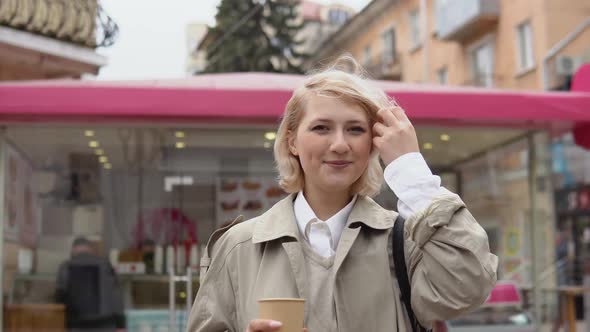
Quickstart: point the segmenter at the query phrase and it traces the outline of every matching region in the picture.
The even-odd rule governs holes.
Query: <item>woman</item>
[[[257,218],[222,229],[213,235],[202,263],[206,271],[189,319],[188,332],[262,332],[279,330],[281,322],[257,320],[258,308],[257,300],[263,298],[305,298],[305,326],[312,332],[349,331],[412,331],[400,298],[398,284],[390,265],[387,242],[398,213],[383,209],[370,198],[379,192],[384,179],[399,199],[399,214],[406,219],[405,242],[407,267],[412,286],[412,307],[420,323],[428,327],[433,321],[453,318],[483,303],[496,280],[497,257],[490,253],[486,234],[474,219],[458,196],[440,187],[440,178],[432,174],[420,153],[415,131],[404,111],[387,98],[384,93],[359,76],[332,68],[307,78],[288,103],[277,134],[274,150],[281,185],[290,195]],[[378,157],[387,165],[384,174]]]

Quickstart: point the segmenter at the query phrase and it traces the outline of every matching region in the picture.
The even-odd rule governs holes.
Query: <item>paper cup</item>
[[[268,298],[259,300],[259,319],[268,319],[278,321],[282,323],[281,332],[302,332],[304,327],[304,308],[305,300],[296,298]]]

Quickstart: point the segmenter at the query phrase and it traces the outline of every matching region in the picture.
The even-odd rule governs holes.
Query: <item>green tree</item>
[[[295,49],[299,42],[294,39],[302,24],[296,24],[298,0],[269,0],[265,1],[243,0],[222,0],[218,8],[216,19],[216,25],[210,32],[215,38],[207,50],[207,66],[204,72],[239,72],[252,71],[275,72],[301,72],[295,64],[303,57]]]
[[[269,52],[277,62],[277,70],[283,72],[298,73],[302,71],[297,64],[301,62],[306,55],[297,51],[297,47],[304,41],[297,39],[297,34],[303,26],[303,22],[297,22],[298,16],[297,12],[300,0],[271,0],[266,2],[268,8],[267,12],[271,14],[264,18],[266,26],[273,32],[270,37],[270,47]]]

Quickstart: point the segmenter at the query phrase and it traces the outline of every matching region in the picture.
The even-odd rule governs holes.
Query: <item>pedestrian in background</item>
[[[60,265],[57,276],[55,297],[57,302],[65,304],[66,314],[66,326],[70,332],[108,332],[112,331],[124,332],[126,322],[121,289],[114,270],[107,259],[99,256],[90,241],[84,237],[78,237],[73,242],[71,252],[71,258]]]

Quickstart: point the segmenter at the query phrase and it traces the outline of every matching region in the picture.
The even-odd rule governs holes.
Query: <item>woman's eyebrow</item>
[[[364,120],[351,120],[346,122],[348,124],[368,124],[368,122]]]
[[[313,119],[312,123],[313,122],[333,122],[333,120],[332,119],[322,118],[316,118],[318,119]]]
[[[319,118],[311,121],[311,123],[320,122],[331,123],[335,121],[332,119],[323,118]],[[368,124],[368,122],[364,120],[350,120],[346,121],[346,124]]]

